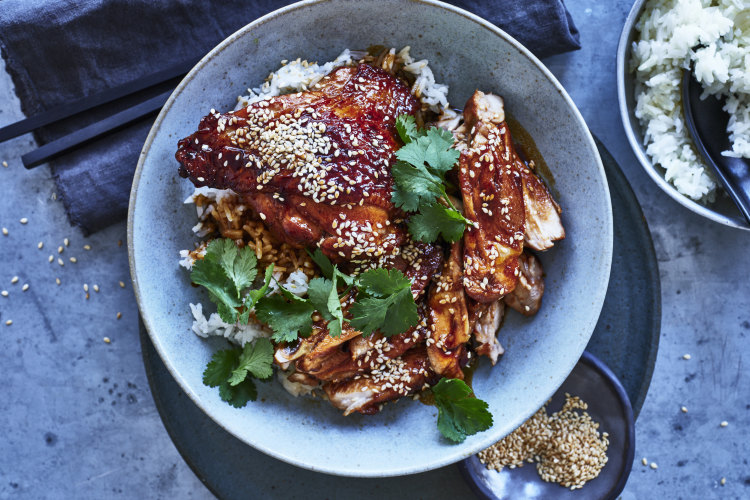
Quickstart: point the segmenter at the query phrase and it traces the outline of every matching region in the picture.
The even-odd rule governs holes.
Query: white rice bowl
[[[684,122],[681,100],[681,85],[682,71],[694,65],[696,77],[704,89],[704,96],[713,95],[726,97],[724,108],[730,115],[727,131],[733,148],[722,153],[727,156],[750,158],[750,7],[746,0],[652,0],[647,3],[635,27],[641,36],[633,45],[631,67],[635,74],[635,115],[644,130],[643,139],[646,152],[653,162],[665,169],[665,178],[682,194],[697,201],[714,201],[717,183],[708,167],[697,154]]]

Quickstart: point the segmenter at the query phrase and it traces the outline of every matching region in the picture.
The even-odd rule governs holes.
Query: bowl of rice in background
[[[681,81],[684,69],[693,65],[696,77],[705,90],[704,95],[723,97],[726,101],[725,109],[730,115],[727,133],[734,147],[723,155],[750,158],[750,7],[746,0],[640,0],[635,2],[625,23],[619,43],[617,57],[617,76],[620,111],[626,134],[636,156],[650,177],[674,200],[698,214],[731,227],[750,230],[750,226],[724,191],[695,148],[686,127],[681,100]]]
[[[534,414],[565,380],[578,361],[597,323],[608,285],[612,253],[613,224],[608,184],[594,141],[573,102],[551,73],[524,47],[489,22],[453,6],[433,1],[385,0],[381,2],[332,0],[300,2],[266,15],[230,36],[201,60],[177,87],[157,118],[142,150],[131,193],[128,222],[128,246],[132,279],[141,315],[150,337],[166,367],[197,406],[231,434],[272,457],[311,470],[346,476],[379,477],[417,473],[457,462],[498,441]],[[189,274],[179,263],[189,264],[189,252],[214,223],[224,224],[223,233],[235,231],[252,240],[262,262],[266,252],[286,255],[285,266],[298,269],[286,286],[306,286],[306,256],[265,240],[262,227],[234,228],[232,220],[241,209],[219,193],[206,190],[196,193],[190,182],[180,179],[175,154],[178,139],[188,135],[212,108],[225,111],[259,95],[299,84],[298,73],[323,72],[347,59],[348,51],[364,50],[375,44],[399,50],[409,46],[408,56],[416,78],[411,90],[440,105],[462,106],[476,88],[503,96],[507,112],[531,135],[551,173],[546,179],[561,207],[567,238],[539,256],[545,268],[545,298],[539,313],[532,318],[509,313],[498,336],[506,352],[493,368],[489,362],[480,362],[472,378],[474,393],[488,403],[495,425],[455,445],[442,438],[436,426],[437,407],[408,399],[386,406],[377,415],[344,415],[319,397],[292,394],[275,379],[258,385],[258,400],[238,410],[221,400],[217,390],[203,385],[202,373],[215,350],[228,348],[228,340],[245,341],[255,333],[219,325],[205,290],[191,286]],[[205,218],[208,209],[225,211],[227,217]],[[274,71],[278,76],[264,85],[264,79]]]

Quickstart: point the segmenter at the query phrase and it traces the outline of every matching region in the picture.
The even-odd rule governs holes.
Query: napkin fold
[[[233,32],[264,14],[291,3],[287,0],[271,0],[206,2],[201,0],[99,0],[84,2],[72,0],[3,0],[0,12],[0,50],[25,114],[29,116],[66,102],[84,97],[163,69],[169,65],[204,54]],[[121,220],[126,216],[130,188],[138,156],[154,119],[146,118],[49,163],[56,182],[58,198],[62,199],[71,222],[88,234]],[[507,32],[540,57],[556,54],[580,48],[578,31],[561,0],[456,0],[449,2],[485,18]],[[35,132],[36,141],[43,144],[131,105],[132,98],[112,103]],[[154,96],[167,89],[167,84],[149,91]]]

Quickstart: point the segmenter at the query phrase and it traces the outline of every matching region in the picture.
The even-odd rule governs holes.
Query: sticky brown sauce
[[[535,167],[535,171],[548,187],[556,199],[559,199],[559,194],[555,187],[555,181],[552,172],[537,147],[533,138],[519,122],[509,114],[506,109],[506,122],[510,130],[517,153],[528,163],[533,161]]]

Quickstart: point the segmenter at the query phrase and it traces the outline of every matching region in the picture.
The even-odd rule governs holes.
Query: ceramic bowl
[[[732,227],[750,230],[750,225],[743,217],[732,201],[722,192],[717,193],[717,201],[709,204],[697,202],[678,192],[674,186],[665,180],[663,167],[653,165],[643,145],[643,132],[639,122],[634,113],[635,107],[635,97],[634,93],[635,75],[630,70],[630,65],[632,45],[638,35],[635,26],[646,5],[646,0],[636,0],[627,18],[620,37],[617,53],[617,76],[618,98],[621,117],[627,138],[635,155],[647,173],[659,187],[675,201],[694,212],[713,221]]]
[[[331,0],[298,3],[262,17],[236,32],[205,56],[179,85],[158,116],[141,153],[131,194],[128,223],[129,251],[132,278],[142,317],[154,344],[169,371],[198,406],[225,429],[258,450],[295,465],[332,474],[374,477],[415,473],[459,461],[503,437],[532,414],[559,387],[576,364],[596,324],[608,284],[612,250],[612,218],[608,186],[596,147],[583,119],[565,91],[546,68],[520,44],[488,22],[459,9],[439,2],[387,0],[378,2]],[[195,208],[182,204],[193,186],[178,176],[174,155],[178,140],[194,131],[201,117],[211,109],[230,110],[244,89],[258,84],[285,59],[331,60],[345,48],[362,48],[375,44],[399,47],[411,45],[413,55],[430,60],[438,81],[450,84],[450,101],[461,107],[476,88],[503,95],[509,111],[527,129],[552,170],[551,186],[562,206],[567,238],[541,257],[546,271],[546,292],[542,309],[533,319],[510,313],[499,336],[508,351],[494,368],[484,361],[474,374],[473,385],[477,395],[487,401],[495,422],[492,428],[456,445],[442,439],[436,428],[437,409],[408,399],[388,406],[377,416],[345,416],[321,399],[293,398],[277,383],[260,384],[260,400],[238,410],[221,401],[217,390],[202,385],[201,375],[213,352],[226,344],[220,339],[204,340],[191,333],[192,318],[188,303],[210,303],[202,290],[190,286],[188,273],[177,265],[179,250],[194,247]]]

